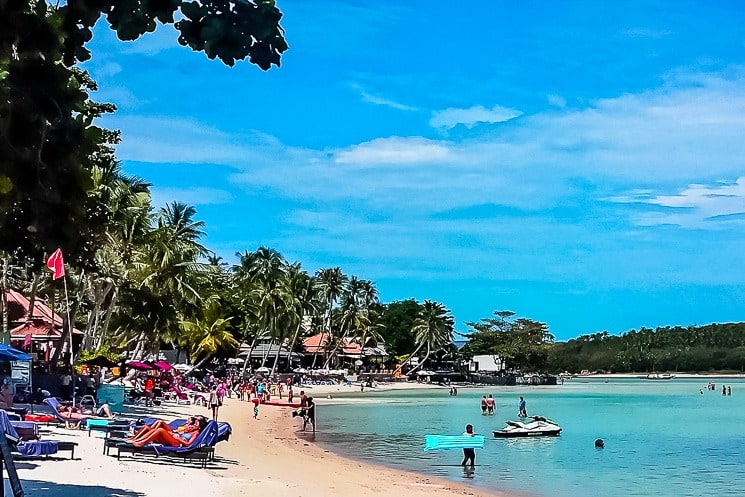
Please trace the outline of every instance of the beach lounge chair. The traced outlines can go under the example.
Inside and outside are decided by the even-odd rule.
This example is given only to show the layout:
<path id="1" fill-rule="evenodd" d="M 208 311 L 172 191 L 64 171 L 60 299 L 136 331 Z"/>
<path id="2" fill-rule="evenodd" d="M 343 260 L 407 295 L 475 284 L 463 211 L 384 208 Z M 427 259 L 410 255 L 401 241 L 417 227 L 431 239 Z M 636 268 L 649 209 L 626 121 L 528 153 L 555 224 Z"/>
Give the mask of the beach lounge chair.
<path id="1" fill-rule="evenodd" d="M 7 414 L 4 410 L 0 410 L 0 428 L 10 444 L 13 451 L 24 457 L 47 457 L 56 453 L 62 450 L 69 450 L 71 453 L 71 458 L 74 458 L 74 449 L 78 444 L 74 442 L 65 442 L 53 440 L 38 440 L 38 427 L 31 427 L 27 425 L 19 425 L 20 434 L 14 426 L 14 423 L 32 423 L 30 422 L 14 422 L 9 420 Z"/>
<path id="2" fill-rule="evenodd" d="M 64 424 L 68 428 L 79 428 L 85 425 L 86 421 L 89 419 L 108 419 L 100 416 L 80 414 L 73 418 L 63 415 L 59 410 L 61 405 L 55 397 L 50 397 L 45 399 L 42 401 L 50 407 L 55 418 L 59 422 Z M 110 418 L 112 421 L 117 418 Z"/>
<path id="3" fill-rule="evenodd" d="M 218 441 L 227 441 L 232 433 L 232 426 L 226 422 L 217 422 L 218 430 Z M 187 423 L 187 419 L 183 418 L 177 418 L 167 423 L 174 430 Z M 152 425 L 158 419 L 152 418 L 143 418 L 141 424 Z M 133 429 L 138 426 L 133 425 Z"/>
<path id="4" fill-rule="evenodd" d="M 202 467 L 206 467 L 207 461 L 214 459 L 214 446 L 218 442 L 219 434 L 218 423 L 214 421 L 209 421 L 203 430 L 198 434 L 196 439 L 187 447 L 173 447 L 160 444 L 155 444 L 151 443 L 141 447 L 137 447 L 130 443 L 126 442 L 121 442 L 116 445 L 118 450 L 116 459 L 120 459 L 122 453 L 143 454 L 148 455 L 181 457 L 187 460 L 195 460 L 200 461 Z"/>

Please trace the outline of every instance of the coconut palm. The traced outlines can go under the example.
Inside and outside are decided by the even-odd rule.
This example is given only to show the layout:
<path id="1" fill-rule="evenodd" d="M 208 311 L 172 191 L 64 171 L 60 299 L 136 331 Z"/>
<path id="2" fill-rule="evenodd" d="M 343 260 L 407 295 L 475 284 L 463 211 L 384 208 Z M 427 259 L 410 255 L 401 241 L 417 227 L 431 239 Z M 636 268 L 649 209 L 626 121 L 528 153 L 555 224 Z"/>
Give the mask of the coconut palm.
<path id="1" fill-rule="evenodd" d="M 280 351 L 280 347 L 285 337 L 286 330 L 296 328 L 293 311 L 293 299 L 287 283 L 287 263 L 280 253 L 272 249 L 261 247 L 256 252 L 239 254 L 240 262 L 234 269 L 241 288 L 244 294 L 244 305 L 253 309 L 256 320 L 256 324 L 260 329 L 269 331 L 270 343 L 277 344 L 274 366 L 276 368 Z M 262 368 L 266 362 L 269 347 L 262 360 Z"/>
<path id="2" fill-rule="evenodd" d="M 444 305 L 428 300 L 423 303 L 419 316 L 415 320 L 412 327 L 417 347 L 403 364 L 397 368 L 396 372 L 400 371 L 403 366 L 424 347 L 426 347 L 426 353 L 424 358 L 420 361 L 418 365 L 411 370 L 413 372 L 424 364 L 429 357 L 431 353 L 439 351 L 448 344 L 452 342 L 453 336 L 454 320 L 449 311 Z"/>
<path id="3" fill-rule="evenodd" d="M 326 319 L 326 327 L 325 331 L 330 337 L 332 322 L 332 313 L 335 302 L 345 289 L 348 279 L 342 272 L 338 266 L 334 268 L 322 269 L 316 272 L 316 281 L 319 292 L 323 297 L 326 305 L 325 311 Z M 324 331 L 322 331 L 319 341 L 320 345 L 324 339 Z M 317 359 L 317 353 L 313 359 L 311 367 L 314 367 Z"/>
<path id="4" fill-rule="evenodd" d="M 214 301 L 205 308 L 202 316 L 188 320 L 182 320 L 181 325 L 184 332 L 181 336 L 181 343 L 189 352 L 190 359 L 195 363 L 192 369 L 195 369 L 219 354 L 230 355 L 236 352 L 240 344 L 229 331 L 232 317 L 223 317 L 223 310 L 218 302 Z"/>

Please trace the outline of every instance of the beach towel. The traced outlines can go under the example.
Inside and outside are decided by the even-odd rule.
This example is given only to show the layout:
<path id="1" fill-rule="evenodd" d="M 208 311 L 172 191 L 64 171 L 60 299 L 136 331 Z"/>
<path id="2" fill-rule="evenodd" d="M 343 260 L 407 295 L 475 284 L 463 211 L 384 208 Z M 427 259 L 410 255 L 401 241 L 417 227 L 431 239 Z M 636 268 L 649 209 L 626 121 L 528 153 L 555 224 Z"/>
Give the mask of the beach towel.
<path id="1" fill-rule="evenodd" d="M 485 446 L 485 437 L 480 435 L 472 436 L 456 436 L 434 435 L 426 435 L 424 451 L 444 449 L 482 448 Z"/>
<path id="2" fill-rule="evenodd" d="M 28 441 L 18 445 L 16 448 L 21 455 L 28 457 L 37 457 L 55 454 L 58 452 L 58 441 Z"/>
<path id="3" fill-rule="evenodd" d="M 0 410 L 0 428 L 10 443 L 15 444 L 19 441 L 21 437 L 19 436 L 8 417 L 8 415 L 5 410 Z"/>

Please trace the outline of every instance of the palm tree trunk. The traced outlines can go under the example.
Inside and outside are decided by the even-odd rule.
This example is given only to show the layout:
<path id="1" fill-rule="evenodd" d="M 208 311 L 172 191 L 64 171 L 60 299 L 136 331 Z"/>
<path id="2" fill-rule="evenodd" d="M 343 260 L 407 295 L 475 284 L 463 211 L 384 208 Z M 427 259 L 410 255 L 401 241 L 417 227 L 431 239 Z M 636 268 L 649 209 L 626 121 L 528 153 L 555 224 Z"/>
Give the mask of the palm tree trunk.
<path id="1" fill-rule="evenodd" d="M 193 366 L 190 369 L 183 373 L 183 376 L 186 377 L 192 371 L 199 368 L 201 365 L 208 361 L 212 357 L 209 355 L 207 355 L 199 361 Z"/>
<path id="2" fill-rule="evenodd" d="M 324 369 L 328 369 L 329 366 L 333 358 L 336 356 L 339 346 L 344 344 L 345 341 L 348 336 L 348 331 L 345 331 L 340 341 L 337 342 L 334 347 L 326 361 L 323 367 Z"/>
<path id="3" fill-rule="evenodd" d="M 411 353 L 407 359 L 394 371 L 394 375 L 402 369 L 405 364 L 410 363 L 412 357 L 421 349 L 424 344 L 425 343 L 421 343 L 415 350 L 415 351 Z"/>
<path id="4" fill-rule="evenodd" d="M 82 281 L 85 272 L 81 271 L 81 284 L 77 294 L 74 298 L 68 314 L 67 311 L 63 317 L 63 328 L 58 347 L 56 348 L 51 361 L 52 364 L 57 364 L 64 344 L 69 342 L 69 337 L 73 329 L 80 303 L 83 297 L 83 288 Z M 74 351 L 70 350 L 71 357 L 74 359 Z M 66 307 L 69 302 L 65 302 Z"/>
<path id="5" fill-rule="evenodd" d="M 301 328 L 302 328 L 302 319 L 299 325 L 298 323 L 298 325 L 294 334 L 288 350 L 287 356 L 287 360 L 288 368 L 291 369 L 291 361 L 292 353 L 293 349 Z"/>
<path id="6" fill-rule="evenodd" d="M 2 270 L 2 274 L 0 278 L 0 307 L 2 307 L 2 323 L 0 326 L 2 333 L 0 340 L 3 343 L 10 344 L 9 325 L 9 318 L 7 304 L 7 281 L 6 274 L 7 276 L 9 262 L 7 257 L 3 259 Z"/>
<path id="7" fill-rule="evenodd" d="M 274 359 L 274 363 L 270 373 L 270 377 L 273 377 L 277 368 L 279 358 L 281 349 L 281 342 L 279 341 L 278 340 L 276 353 Z"/>
<path id="8" fill-rule="evenodd" d="M 274 344 L 274 339 L 272 338 L 269 343 L 262 357 L 262 361 L 260 367 L 265 367 L 266 361 L 267 358 L 271 348 L 271 345 Z"/>
<path id="9" fill-rule="evenodd" d="M 108 307 L 102 328 L 100 333 L 97 337 L 97 339 L 94 345 L 96 349 L 100 349 L 103 344 L 108 331 L 110 320 L 118 298 L 118 292 L 116 287 L 114 286 L 112 295 L 110 303 Z"/>
<path id="10" fill-rule="evenodd" d="M 29 299 L 29 315 L 27 320 L 32 321 L 35 308 L 35 303 L 37 294 L 38 284 L 38 280 L 39 276 L 38 273 L 34 273 L 33 276 Z"/>
<path id="11" fill-rule="evenodd" d="M 311 366 L 312 370 L 315 366 L 318 355 L 318 350 L 321 346 L 324 338 L 324 330 L 322 330 L 317 349 L 315 354 Z M 330 300 L 329 304 L 329 308 L 327 314 L 327 325 L 328 335 L 331 336 L 331 311 L 332 303 Z"/>
<path id="12" fill-rule="evenodd" d="M 241 372 L 241 378 L 244 378 L 250 359 L 252 351 L 260 334 L 258 331 L 254 336 L 247 355 Z"/>
<path id="13" fill-rule="evenodd" d="M 414 367 L 410 372 L 409 370 L 409 374 L 415 371 L 424 365 L 424 364 L 430 355 L 431 352 L 430 347 L 428 342 L 427 347 L 427 352 L 424 358 L 420 361 L 418 365 Z"/>

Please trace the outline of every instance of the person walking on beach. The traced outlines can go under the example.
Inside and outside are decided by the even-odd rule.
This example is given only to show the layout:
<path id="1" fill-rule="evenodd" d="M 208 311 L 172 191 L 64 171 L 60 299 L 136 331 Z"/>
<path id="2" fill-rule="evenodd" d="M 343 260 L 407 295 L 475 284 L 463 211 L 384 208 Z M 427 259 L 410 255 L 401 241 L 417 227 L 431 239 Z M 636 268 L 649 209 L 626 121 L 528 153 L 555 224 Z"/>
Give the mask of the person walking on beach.
<path id="1" fill-rule="evenodd" d="M 306 406 L 303 411 L 303 419 L 304 419 L 302 431 L 305 431 L 308 423 L 310 422 L 313 426 L 313 431 L 315 434 L 315 403 L 312 397 L 308 397 Z"/>
<path id="2" fill-rule="evenodd" d="M 294 395 L 293 389 L 291 383 L 288 387 L 288 403 L 290 403 L 290 405 L 293 401 Z"/>
<path id="3" fill-rule="evenodd" d="M 463 453 L 464 457 L 461 463 L 462 467 L 467 465 L 474 466 L 475 464 L 475 448 L 463 448 Z M 473 437 L 477 434 L 473 432 L 473 427 L 471 424 L 467 424 L 463 436 L 469 436 Z M 470 461 L 470 464 L 467 463 Z"/>
<path id="4" fill-rule="evenodd" d="M 481 405 L 482 415 L 486 415 L 487 413 L 487 402 L 486 395 L 483 395 L 481 401 Z"/>
<path id="5" fill-rule="evenodd" d="M 308 402 L 308 398 L 305 393 L 305 392 L 301 390 L 300 395 L 300 407 L 302 408 L 307 406 Z"/>
<path id="6" fill-rule="evenodd" d="M 219 408 L 222 404 L 221 398 L 219 394 L 218 386 L 216 383 L 211 389 L 209 398 L 208 403 L 212 411 L 212 419 L 217 422 Z"/>
<path id="7" fill-rule="evenodd" d="M 520 396 L 518 417 L 527 417 L 526 404 L 525 399 L 521 396 Z"/>
<path id="8" fill-rule="evenodd" d="M 486 400 L 487 410 L 487 414 L 490 415 L 494 415 L 495 413 L 495 401 L 492 396 L 492 394 L 489 394 L 487 399 Z"/>

